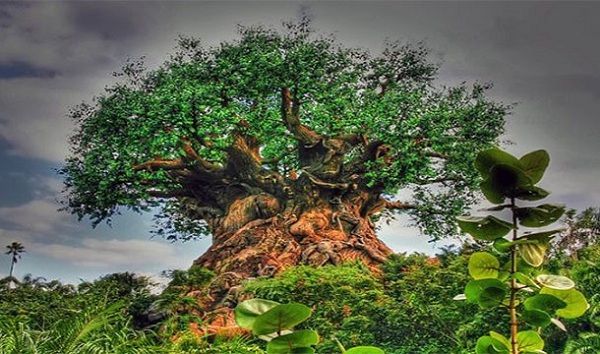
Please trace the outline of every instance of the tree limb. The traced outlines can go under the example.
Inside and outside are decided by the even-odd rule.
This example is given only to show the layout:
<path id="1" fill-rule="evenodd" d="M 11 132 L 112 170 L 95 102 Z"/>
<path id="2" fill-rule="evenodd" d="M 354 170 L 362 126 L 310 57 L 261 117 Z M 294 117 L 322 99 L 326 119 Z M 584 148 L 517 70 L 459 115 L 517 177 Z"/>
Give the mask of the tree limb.
<path id="1" fill-rule="evenodd" d="M 281 88 L 281 100 L 282 106 L 281 108 L 283 121 L 287 128 L 294 136 L 297 139 L 306 145 L 313 146 L 319 142 L 322 138 L 320 135 L 305 125 L 301 124 L 299 117 L 299 102 L 297 98 L 292 98 L 292 96 L 289 88 Z"/>
<path id="2" fill-rule="evenodd" d="M 164 159 L 154 159 L 143 163 L 133 166 L 133 170 L 137 171 L 146 169 L 151 171 L 159 169 L 168 170 L 179 170 L 187 168 L 181 159 L 166 160 Z"/>
<path id="3" fill-rule="evenodd" d="M 384 199 L 385 204 L 385 208 L 389 210 L 404 210 L 415 209 L 416 205 L 399 201 L 389 201 Z"/>

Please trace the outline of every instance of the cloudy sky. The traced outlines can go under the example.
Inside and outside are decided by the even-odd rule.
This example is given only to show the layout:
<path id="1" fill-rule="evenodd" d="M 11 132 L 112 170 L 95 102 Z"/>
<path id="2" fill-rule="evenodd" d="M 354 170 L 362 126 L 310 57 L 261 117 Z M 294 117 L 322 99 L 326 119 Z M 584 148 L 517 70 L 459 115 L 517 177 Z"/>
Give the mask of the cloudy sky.
<path id="1" fill-rule="evenodd" d="M 438 84 L 453 84 L 465 81 L 494 82 L 493 97 L 507 103 L 518 103 L 508 121 L 505 139 L 514 142 L 507 148 L 516 155 L 538 148 L 547 148 L 553 159 L 543 185 L 552 191 L 552 200 L 576 208 L 600 204 L 600 45 L 600 3 L 550 2 L 537 3 L 445 2 L 328 2 L 240 2 L 75 2 L 13 3 L 0 1 L 0 245 L 20 240 L 29 251 L 17 266 L 17 277 L 26 273 L 73 282 L 93 279 L 102 274 L 126 270 L 155 275 L 164 269 L 185 268 L 208 247 L 208 240 L 179 244 L 150 238 L 151 215 L 128 214 L 116 219 L 112 227 L 102 225 L 95 229 L 58 210 L 57 200 L 62 182 L 56 174 L 68 150 L 66 140 L 73 128 L 66 116 L 68 108 L 100 93 L 127 59 L 145 56 L 149 66 L 159 65 L 173 49 L 178 34 L 199 36 L 208 46 L 236 36 L 236 24 L 261 24 L 277 26 L 281 20 L 295 18 L 304 7 L 314 16 L 314 27 L 326 33 L 334 33 L 345 45 L 379 51 L 384 38 L 426 42 L 433 51 L 433 60 L 443 63 Z M 431 244 L 403 219 L 381 230 L 381 237 L 397 251 L 419 251 L 433 253 L 438 245 Z M 8 273 L 9 256 L 0 257 L 0 275 Z"/>

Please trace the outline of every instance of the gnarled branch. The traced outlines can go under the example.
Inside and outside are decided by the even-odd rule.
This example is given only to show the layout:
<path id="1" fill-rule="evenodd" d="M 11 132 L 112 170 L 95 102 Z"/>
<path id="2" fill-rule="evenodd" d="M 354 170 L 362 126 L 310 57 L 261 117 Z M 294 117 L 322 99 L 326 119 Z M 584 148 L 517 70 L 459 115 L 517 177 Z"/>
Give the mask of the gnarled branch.
<path id="1" fill-rule="evenodd" d="M 313 146 L 319 142 L 322 138 L 320 135 L 305 125 L 301 124 L 299 116 L 299 101 L 297 98 L 293 98 L 289 88 L 281 88 L 282 116 L 284 123 L 289 131 L 294 135 L 294 137 L 307 146 Z"/>

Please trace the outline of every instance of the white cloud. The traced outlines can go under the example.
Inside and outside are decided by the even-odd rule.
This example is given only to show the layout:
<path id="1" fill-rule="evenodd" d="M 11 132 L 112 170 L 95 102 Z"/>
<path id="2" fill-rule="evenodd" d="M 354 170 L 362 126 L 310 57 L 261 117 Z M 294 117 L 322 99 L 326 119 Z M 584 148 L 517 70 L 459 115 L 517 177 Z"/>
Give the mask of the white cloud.
<path id="1" fill-rule="evenodd" d="M 119 240 L 115 239 L 107 240 L 102 240 L 87 238 L 82 241 L 80 245 L 73 246 L 58 244 L 36 244 L 32 245 L 32 249 L 37 253 L 77 266 L 109 268 L 120 267 L 130 267 L 137 268 L 154 265 L 159 262 L 161 267 L 186 267 L 190 264 L 183 264 L 178 258 L 173 247 L 161 242 L 141 240 Z"/>
<path id="2" fill-rule="evenodd" d="M 65 222 L 68 216 L 66 213 L 59 213 L 57 209 L 61 206 L 52 200 L 42 199 L 31 201 L 25 204 L 14 207 L 0 207 L 0 220 L 5 224 L 14 225 L 16 229 L 29 232 L 35 234 L 40 234 L 49 233 L 56 230 L 58 226 Z"/>

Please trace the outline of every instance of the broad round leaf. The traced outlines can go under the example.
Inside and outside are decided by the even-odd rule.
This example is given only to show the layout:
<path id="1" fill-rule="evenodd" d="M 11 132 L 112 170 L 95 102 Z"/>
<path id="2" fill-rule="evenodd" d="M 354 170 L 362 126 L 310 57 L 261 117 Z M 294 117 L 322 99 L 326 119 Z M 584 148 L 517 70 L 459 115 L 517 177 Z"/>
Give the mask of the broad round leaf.
<path id="1" fill-rule="evenodd" d="M 551 193 L 541 188 L 536 186 L 527 186 L 518 188 L 514 194 L 515 198 L 522 200 L 535 201 L 543 199 L 547 197 Z"/>
<path id="2" fill-rule="evenodd" d="M 503 203 L 506 198 L 501 192 L 495 189 L 490 179 L 486 179 L 480 183 L 480 188 L 482 192 L 488 201 L 494 204 L 499 204 Z"/>
<path id="3" fill-rule="evenodd" d="M 481 217 L 471 216 L 462 216 L 457 218 L 458 224 L 462 230 L 477 239 L 491 241 L 504 236 L 512 229 L 512 224 L 492 216 Z"/>
<path id="4" fill-rule="evenodd" d="M 385 352 L 381 349 L 376 347 L 368 346 L 361 346 L 357 347 L 354 347 L 350 349 L 345 352 L 347 354 L 385 354 Z"/>
<path id="5" fill-rule="evenodd" d="M 536 243 L 531 243 L 523 244 L 519 246 L 519 252 L 524 261 L 531 265 L 535 267 L 539 267 L 543 263 L 544 259 L 548 246 L 544 243 L 534 242 Z"/>
<path id="6" fill-rule="evenodd" d="M 533 326 L 538 327 L 544 327 L 548 326 L 551 322 L 551 316 L 544 311 L 538 310 L 523 310 L 522 313 L 522 317 L 525 322 Z"/>
<path id="7" fill-rule="evenodd" d="M 520 158 L 521 165 L 526 174 L 531 178 L 533 184 L 537 183 L 541 180 L 548 165 L 550 160 L 549 154 L 544 150 L 536 150 L 525 155 Z"/>
<path id="8" fill-rule="evenodd" d="M 490 336 L 483 336 L 478 339 L 476 346 L 476 354 L 506 354 L 510 353 L 510 349 L 501 341 Z"/>
<path id="9" fill-rule="evenodd" d="M 515 273 L 514 274 L 514 278 L 521 283 L 528 286 L 536 288 L 540 288 L 537 284 L 532 278 L 525 274 L 521 272 L 517 272 Z"/>
<path id="10" fill-rule="evenodd" d="M 255 320 L 258 316 L 264 313 L 278 305 L 279 303 L 272 301 L 261 299 L 251 299 L 241 303 L 237 305 L 234 311 L 235 319 L 236 323 L 241 327 L 251 330 Z"/>
<path id="11" fill-rule="evenodd" d="M 550 314 L 554 314 L 558 310 L 566 307 L 568 305 L 559 298 L 550 294 L 538 294 L 525 300 L 524 304 L 525 310 L 538 310 L 546 312 Z"/>
<path id="12" fill-rule="evenodd" d="M 522 331 L 517 334 L 517 339 L 518 347 L 520 352 L 534 352 L 538 351 L 543 350 L 544 346 L 544 341 L 536 331 L 529 330 L 527 331 Z"/>
<path id="13" fill-rule="evenodd" d="M 554 238 L 554 234 L 558 233 L 564 230 L 565 229 L 555 229 L 553 230 L 527 234 L 519 238 L 520 239 L 515 242 L 522 243 L 526 240 L 532 240 L 547 243 Z"/>
<path id="14" fill-rule="evenodd" d="M 500 264 L 498 260 L 492 255 L 486 252 L 476 252 L 470 256 L 468 264 L 468 270 L 470 275 L 475 279 L 480 279 L 497 278 L 498 276 Z"/>
<path id="15" fill-rule="evenodd" d="M 495 166 L 500 164 L 511 165 L 517 167 L 522 168 L 521 163 L 516 157 L 504 151 L 497 148 L 491 148 L 480 152 L 477 156 L 475 162 L 475 166 L 477 170 L 478 170 L 482 177 L 486 178 L 490 176 L 490 170 Z"/>
<path id="16" fill-rule="evenodd" d="M 299 330 L 288 334 L 279 336 L 270 341 L 267 346 L 267 354 L 292 354 L 294 349 L 309 347 L 318 343 L 319 337 L 315 331 L 311 330 Z"/>
<path id="17" fill-rule="evenodd" d="M 515 213 L 521 224 L 522 225 L 528 227 L 541 227 L 549 225 L 557 221 L 564 213 L 565 209 L 565 205 L 549 204 L 545 204 L 535 207 L 516 208 Z"/>
<path id="18" fill-rule="evenodd" d="M 493 246 L 497 251 L 501 253 L 505 253 L 510 251 L 510 247 L 514 244 L 512 242 L 504 238 L 499 238 L 494 241 Z"/>
<path id="19" fill-rule="evenodd" d="M 258 338 L 268 342 L 282 335 L 293 333 L 293 331 L 291 330 L 282 330 L 282 331 L 278 333 L 276 332 L 268 334 L 262 335 L 258 335 Z"/>
<path id="20" fill-rule="evenodd" d="M 255 320 L 252 329 L 254 334 L 259 335 L 269 334 L 291 328 L 307 319 L 311 314 L 310 308 L 304 305 L 295 303 L 291 303 L 276 306 L 259 316 Z"/>
<path id="21" fill-rule="evenodd" d="M 567 290 L 571 289 L 575 287 L 575 283 L 570 279 L 564 276 L 547 274 L 541 274 L 536 277 L 537 282 L 541 285 L 548 288 L 552 289 L 561 290 Z"/>
<path id="22" fill-rule="evenodd" d="M 499 333 L 494 331 L 490 331 L 489 334 L 489 336 L 496 340 L 501 342 L 506 348 L 510 348 L 510 342 L 508 338 L 507 338 L 503 335 Z"/>
<path id="23" fill-rule="evenodd" d="M 520 188 L 526 188 L 531 185 L 531 179 L 520 168 L 510 165 L 500 164 L 493 167 L 490 171 L 490 176 L 489 178 L 490 184 L 494 191 L 501 194 L 506 197 L 511 197 L 515 196 Z"/>
<path id="24" fill-rule="evenodd" d="M 586 300 L 583 294 L 574 289 L 564 290 L 549 289 L 551 288 L 543 287 L 539 294 L 547 294 L 555 296 L 561 300 L 566 303 L 566 307 L 556 311 L 556 315 L 563 318 L 569 319 L 576 318 L 582 316 L 589 307 L 589 305 Z"/>
<path id="25" fill-rule="evenodd" d="M 479 280 L 473 280 L 468 283 L 465 288 L 465 295 L 468 301 L 471 302 L 478 303 L 482 308 L 487 308 L 495 306 L 501 303 L 504 299 L 508 290 L 505 284 L 497 279 L 483 279 Z"/>

